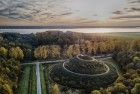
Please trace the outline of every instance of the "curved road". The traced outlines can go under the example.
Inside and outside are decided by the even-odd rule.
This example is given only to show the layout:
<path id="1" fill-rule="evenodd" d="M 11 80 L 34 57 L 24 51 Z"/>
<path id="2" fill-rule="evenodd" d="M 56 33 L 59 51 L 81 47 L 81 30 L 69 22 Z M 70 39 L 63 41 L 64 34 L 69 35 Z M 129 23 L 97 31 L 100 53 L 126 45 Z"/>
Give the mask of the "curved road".
<path id="1" fill-rule="evenodd" d="M 70 59 L 62 59 L 64 60 L 60 60 L 46 61 L 40 62 L 26 63 L 20 65 L 29 65 L 36 64 L 36 71 L 37 85 L 37 94 L 42 94 L 41 84 L 40 75 L 40 66 L 38 65 L 47 63 L 50 64 L 59 62 L 63 62 L 68 60 Z M 99 58 L 104 58 L 102 59 L 111 58 L 111 55 L 100 55 L 98 56 L 93 56 L 93 57 L 98 59 Z"/>

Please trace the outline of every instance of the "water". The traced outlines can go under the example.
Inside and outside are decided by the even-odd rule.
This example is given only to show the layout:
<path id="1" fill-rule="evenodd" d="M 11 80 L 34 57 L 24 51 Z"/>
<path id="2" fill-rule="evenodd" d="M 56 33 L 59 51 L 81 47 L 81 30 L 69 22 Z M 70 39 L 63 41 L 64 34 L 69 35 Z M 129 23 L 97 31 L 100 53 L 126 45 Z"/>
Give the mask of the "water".
<path id="1" fill-rule="evenodd" d="M 5 32 L 18 32 L 16 33 L 26 34 L 39 32 L 52 31 L 57 30 L 65 32 L 68 31 L 78 32 L 89 33 L 102 33 L 117 32 L 140 32 L 140 27 L 138 28 L 84 28 L 70 29 L 0 29 L 0 33 Z"/>

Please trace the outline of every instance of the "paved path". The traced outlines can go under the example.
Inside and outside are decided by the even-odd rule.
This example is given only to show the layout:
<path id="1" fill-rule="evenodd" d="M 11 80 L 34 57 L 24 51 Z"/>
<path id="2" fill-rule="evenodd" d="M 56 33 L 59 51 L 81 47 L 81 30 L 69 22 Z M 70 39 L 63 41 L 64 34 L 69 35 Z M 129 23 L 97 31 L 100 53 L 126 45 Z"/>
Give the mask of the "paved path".
<path id="1" fill-rule="evenodd" d="M 42 92 L 41 87 L 40 72 L 40 68 L 39 63 L 36 63 L 36 72 L 37 84 L 37 94 L 42 94 L 41 90 Z"/>
<path id="2" fill-rule="evenodd" d="M 38 64 L 43 64 L 47 63 L 50 64 L 59 62 L 63 62 L 69 59 L 65 59 L 61 60 L 57 60 L 47 61 L 38 62 L 28 63 L 24 63 L 20 65 L 28 65 L 37 64 L 40 63 Z"/>
<path id="3" fill-rule="evenodd" d="M 42 94 L 41 84 L 40 75 L 40 66 L 38 65 L 46 63 L 50 64 L 54 63 L 67 61 L 69 59 L 62 59 L 64 60 L 60 60 L 46 61 L 38 62 L 28 63 L 20 64 L 23 65 L 29 65 L 36 64 L 36 71 L 37 85 L 37 94 Z M 111 56 L 109 55 L 107 56 L 94 56 L 94 58 L 111 58 Z"/>

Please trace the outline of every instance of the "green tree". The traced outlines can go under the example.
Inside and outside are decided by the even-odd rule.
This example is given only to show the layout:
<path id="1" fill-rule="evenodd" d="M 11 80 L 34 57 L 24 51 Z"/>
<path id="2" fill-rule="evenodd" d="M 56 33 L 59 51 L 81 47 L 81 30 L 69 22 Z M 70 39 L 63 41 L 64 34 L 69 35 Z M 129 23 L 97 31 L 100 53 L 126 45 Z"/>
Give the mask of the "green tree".
<path id="1" fill-rule="evenodd" d="M 8 51 L 6 48 L 2 47 L 0 47 L 0 56 L 5 57 L 7 57 Z"/>
<path id="2" fill-rule="evenodd" d="M 12 47 L 11 49 L 10 47 L 9 53 L 9 57 L 19 60 L 21 60 L 25 57 L 24 56 L 22 49 L 19 47 Z"/>
<path id="3" fill-rule="evenodd" d="M 133 63 L 134 62 L 140 61 L 140 58 L 137 56 L 136 55 L 133 59 Z"/>
<path id="4" fill-rule="evenodd" d="M 122 83 L 116 83 L 114 87 L 110 90 L 112 94 L 116 94 L 123 93 L 128 94 L 128 91 L 126 86 Z"/>
<path id="5" fill-rule="evenodd" d="M 98 90 L 95 90 L 90 93 L 92 94 L 100 94 L 102 93 Z"/>
<path id="6" fill-rule="evenodd" d="M 136 83 L 134 87 L 131 91 L 132 94 L 140 94 L 140 83 Z"/>

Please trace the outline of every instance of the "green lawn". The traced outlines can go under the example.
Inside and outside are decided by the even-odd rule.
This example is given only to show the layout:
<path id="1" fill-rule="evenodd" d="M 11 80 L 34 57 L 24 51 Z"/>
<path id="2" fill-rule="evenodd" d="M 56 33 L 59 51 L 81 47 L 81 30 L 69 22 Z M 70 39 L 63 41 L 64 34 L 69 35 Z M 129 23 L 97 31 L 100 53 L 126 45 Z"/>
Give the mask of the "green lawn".
<path id="1" fill-rule="evenodd" d="M 50 94 L 51 93 L 50 89 L 51 91 L 51 83 L 49 77 L 49 69 L 50 65 L 48 64 L 44 64 L 44 68 L 45 68 L 44 70 L 44 74 L 46 86 L 47 94 Z"/>
<path id="2" fill-rule="evenodd" d="M 30 76 L 30 80 L 29 84 L 30 82 L 29 87 L 29 94 L 36 94 L 37 90 L 37 89 L 36 85 L 37 87 L 36 82 L 37 82 L 36 79 L 36 66 L 34 64 L 33 66 L 31 66 Z"/>
<path id="3" fill-rule="evenodd" d="M 36 66 L 34 65 L 26 65 L 22 66 L 22 70 L 21 79 L 20 77 L 19 81 L 20 79 L 19 84 L 17 91 L 17 93 L 15 94 L 36 94 Z"/>
<path id="4" fill-rule="evenodd" d="M 44 72 L 44 68 L 41 64 L 40 66 L 40 74 L 41 82 L 42 94 L 48 94 L 46 89 L 46 85 Z"/>

